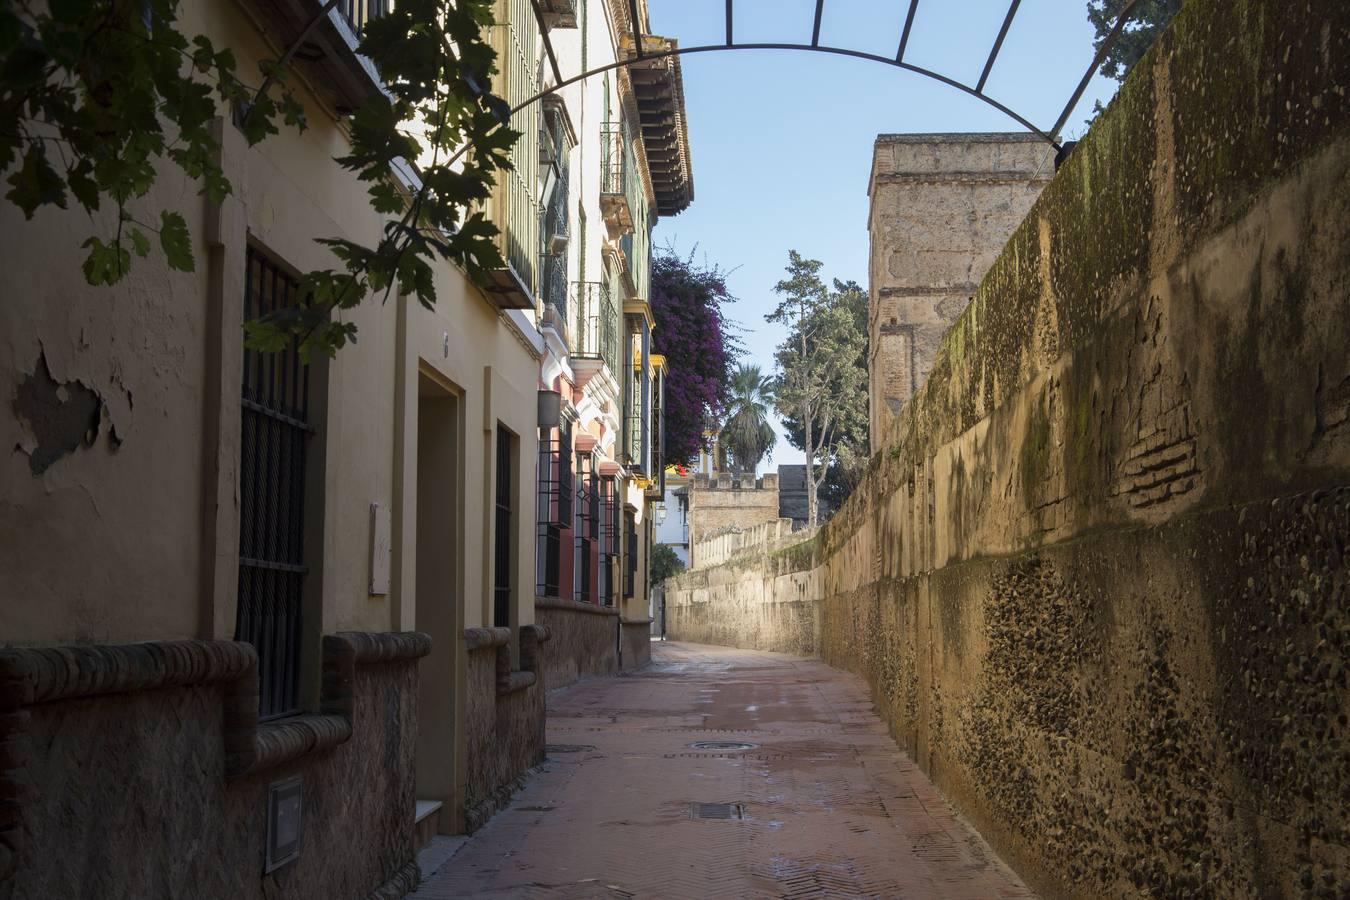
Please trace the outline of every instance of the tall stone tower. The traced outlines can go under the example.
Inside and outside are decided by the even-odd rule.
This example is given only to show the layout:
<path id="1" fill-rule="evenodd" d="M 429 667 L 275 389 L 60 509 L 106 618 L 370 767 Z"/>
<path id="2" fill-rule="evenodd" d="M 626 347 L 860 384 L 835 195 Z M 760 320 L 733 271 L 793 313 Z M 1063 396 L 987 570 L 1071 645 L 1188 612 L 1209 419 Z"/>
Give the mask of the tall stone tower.
<path id="1" fill-rule="evenodd" d="M 1035 135 L 1015 133 L 956 133 L 952 134 L 883 134 L 876 139 L 869 185 L 870 208 L 869 399 L 871 449 L 875 452 L 884 446 L 888 419 L 894 416 L 926 378 L 942 336 L 963 311 L 978 284 L 1053 173 L 1053 149 Z"/>

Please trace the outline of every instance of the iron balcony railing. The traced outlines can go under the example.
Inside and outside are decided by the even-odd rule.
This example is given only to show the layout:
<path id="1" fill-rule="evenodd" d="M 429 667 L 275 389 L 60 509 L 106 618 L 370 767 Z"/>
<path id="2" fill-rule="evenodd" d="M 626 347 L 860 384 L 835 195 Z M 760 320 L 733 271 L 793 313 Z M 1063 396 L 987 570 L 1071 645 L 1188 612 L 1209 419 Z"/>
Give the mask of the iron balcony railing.
<path id="1" fill-rule="evenodd" d="M 571 301 L 576 312 L 575 329 L 571 336 L 571 351 L 574 356 L 601 359 L 609 366 L 612 373 L 618 373 L 618 315 L 607 284 L 600 282 L 574 282 Z"/>
<path id="2" fill-rule="evenodd" d="M 350 24 L 355 32 L 360 33 L 363 26 L 366 22 L 385 15 L 392 7 L 393 0 L 343 0 L 339 3 L 338 8 Z"/>
<path id="3" fill-rule="evenodd" d="M 628 182 L 632 169 L 629 157 L 630 153 L 625 136 L 618 123 L 607 123 L 602 126 L 602 161 L 601 194 L 627 195 Z"/>
<path id="4" fill-rule="evenodd" d="M 551 307 L 560 321 L 570 327 L 571 323 L 568 318 L 569 302 L 569 286 L 567 282 L 566 259 L 563 255 L 546 255 L 540 258 L 541 285 L 540 292 L 544 307 Z"/>

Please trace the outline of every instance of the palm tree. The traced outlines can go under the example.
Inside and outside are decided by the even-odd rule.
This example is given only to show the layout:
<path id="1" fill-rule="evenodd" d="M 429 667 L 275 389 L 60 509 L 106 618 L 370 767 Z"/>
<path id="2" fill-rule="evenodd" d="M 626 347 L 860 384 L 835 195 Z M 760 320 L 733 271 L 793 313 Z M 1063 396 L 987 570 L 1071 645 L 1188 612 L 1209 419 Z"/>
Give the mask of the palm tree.
<path id="1" fill-rule="evenodd" d="M 727 416 L 721 429 L 719 438 L 721 445 L 730 452 L 733 469 L 739 472 L 753 474 L 759 463 L 771 450 L 776 440 L 776 435 L 770 423 L 769 410 L 772 404 L 772 378 L 763 375 L 758 366 L 743 364 L 733 373 L 729 383 L 729 401 L 726 408 Z"/>

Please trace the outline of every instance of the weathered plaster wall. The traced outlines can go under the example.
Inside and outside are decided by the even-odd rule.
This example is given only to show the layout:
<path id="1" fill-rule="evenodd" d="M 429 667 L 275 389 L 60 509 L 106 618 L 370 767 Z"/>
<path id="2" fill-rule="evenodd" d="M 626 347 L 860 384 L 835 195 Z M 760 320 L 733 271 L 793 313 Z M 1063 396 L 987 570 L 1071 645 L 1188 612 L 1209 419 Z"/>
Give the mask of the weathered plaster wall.
<path id="1" fill-rule="evenodd" d="M 246 245 L 257 246 L 296 271 L 333 267 L 334 259 L 314 238 L 335 236 L 367 243 L 384 223 L 371 209 L 365 186 L 332 161 L 349 151 L 343 125 L 320 89 L 300 77 L 295 84 L 310 126 L 303 134 L 287 128 L 250 149 L 224 114 L 221 163 L 234 191 L 220 207 L 208 204 L 174 166 L 167 166 L 134 213 L 148 219 L 160 208 L 182 210 L 192 232 L 195 273 L 171 272 L 154 253 L 116 287 L 89 287 L 80 269 L 84 236 L 115 232 L 113 216 L 44 208 L 28 223 L 11 203 L 0 203 L 0 279 L 7 302 L 0 304 L 0 542 L 0 595 L 24 600 L 0 605 L 0 642 L 21 644 L 233 637 L 237 583 L 239 396 Z M 465 474 L 460 520 L 464 545 L 461 583 L 435 595 L 466 606 L 465 626 L 484 623 L 491 594 L 491 495 L 493 452 L 489 432 L 500 422 L 520 436 L 516 484 L 534 483 L 538 364 L 526 340 L 454 266 L 436 267 L 437 308 L 372 301 L 344 314 L 360 328 L 360 339 L 325 366 L 312 402 L 325 410 L 310 458 L 324 493 L 323 516 L 306 524 L 321 540 L 310 569 L 324 596 L 310 636 L 341 630 L 404 630 L 416 627 L 417 371 L 428 370 L 461 399 L 462 435 L 452 464 Z M 181 4 L 181 28 L 233 51 L 243 72 L 279 54 L 247 5 L 195 1 Z M 394 512 L 393 587 L 389 594 L 369 594 L 370 503 Z M 517 519 L 514 584 L 533 584 L 533 515 Z M 516 596 L 513 625 L 531 622 L 533 597 L 527 589 Z M 53 406 L 49 378 L 71 399 Z M 533 492 L 521 490 L 521 509 L 532 504 Z"/>
<path id="2" fill-rule="evenodd" d="M 1024 133 L 965 133 L 957 134 L 883 134 L 876 139 L 869 183 L 870 285 L 869 312 L 870 422 L 874 448 L 889 421 L 924 381 L 936 357 L 944 334 L 958 318 L 991 264 L 1053 174 L 1053 151 L 1037 136 Z"/>
<path id="3" fill-rule="evenodd" d="M 536 622 L 548 628 L 551 637 L 541 653 L 541 667 L 545 688 L 550 691 L 573 683 L 581 678 L 613 674 L 618 671 L 619 610 L 566 599 L 537 599 L 535 603 Z"/>
<path id="4" fill-rule="evenodd" d="M 1350 892 L 1350 690 L 1350 99 L 1350 6 L 1192 0 L 1038 200 L 943 343 L 929 379 L 892 425 L 862 487 L 824 528 L 796 570 L 820 577 L 820 656 L 866 677 L 901 743 L 1010 861 L 1049 897 L 1341 897 Z M 670 635 L 742 643 L 749 639 L 720 623 L 762 616 L 773 642 L 786 643 L 779 619 L 752 610 L 783 599 L 761 563 L 685 575 L 669 596 Z"/>

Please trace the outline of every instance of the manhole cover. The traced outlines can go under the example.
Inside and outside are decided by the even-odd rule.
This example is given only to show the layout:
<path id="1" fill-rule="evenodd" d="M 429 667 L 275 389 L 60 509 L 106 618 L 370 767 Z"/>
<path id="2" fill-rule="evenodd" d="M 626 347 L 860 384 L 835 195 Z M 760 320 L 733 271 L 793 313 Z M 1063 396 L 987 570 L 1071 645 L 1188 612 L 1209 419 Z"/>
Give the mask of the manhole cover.
<path id="1" fill-rule="evenodd" d="M 740 820 L 744 818 L 744 805 L 739 803 L 708 803 L 692 802 L 691 807 L 691 818 L 711 820 Z"/>
<path id="2" fill-rule="evenodd" d="M 546 754 L 562 754 L 577 753 L 591 751 L 597 748 L 593 745 L 571 744 L 554 744 L 546 746 Z"/>
<path id="3" fill-rule="evenodd" d="M 689 744 L 692 749 L 715 751 L 741 751 L 755 749 L 760 745 L 754 743 L 737 741 L 700 741 Z"/>

